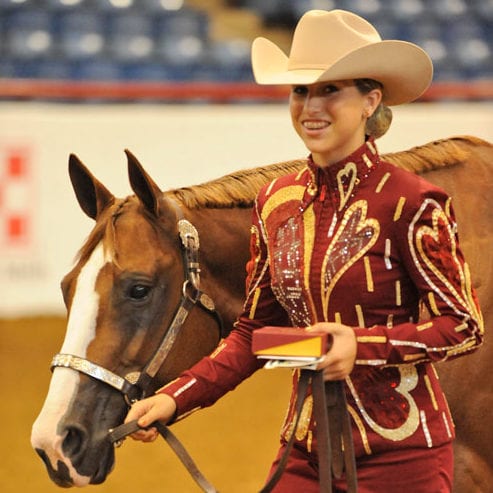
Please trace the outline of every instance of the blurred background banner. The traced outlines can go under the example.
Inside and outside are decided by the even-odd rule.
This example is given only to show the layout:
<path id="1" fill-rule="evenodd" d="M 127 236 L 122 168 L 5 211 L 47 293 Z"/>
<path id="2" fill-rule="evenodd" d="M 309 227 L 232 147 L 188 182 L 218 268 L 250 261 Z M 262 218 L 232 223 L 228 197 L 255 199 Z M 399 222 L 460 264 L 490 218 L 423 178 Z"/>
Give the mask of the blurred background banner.
<path id="1" fill-rule="evenodd" d="M 34 217 L 34 198 L 33 194 L 34 180 L 32 173 L 32 150 L 27 146 L 18 146 L 8 141 L 0 151 L 0 195 L 1 199 L 0 220 L 0 243 L 7 254 L 29 250 L 33 245 L 32 225 Z"/>

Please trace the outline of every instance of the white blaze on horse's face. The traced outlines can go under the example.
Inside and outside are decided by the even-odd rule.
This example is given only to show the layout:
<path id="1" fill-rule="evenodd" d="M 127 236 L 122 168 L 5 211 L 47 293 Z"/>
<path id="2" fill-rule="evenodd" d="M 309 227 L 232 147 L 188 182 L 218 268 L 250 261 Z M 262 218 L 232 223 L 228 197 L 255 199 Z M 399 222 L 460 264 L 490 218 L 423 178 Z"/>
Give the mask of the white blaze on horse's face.
<path id="1" fill-rule="evenodd" d="M 58 426 L 70 407 L 73 397 L 77 391 L 80 378 L 79 373 L 67 368 L 55 368 L 51 381 L 48 394 L 43 407 L 33 426 L 31 440 L 33 448 L 44 450 L 54 469 L 58 468 L 58 461 L 62 461 L 68 468 L 75 486 L 86 486 L 91 478 L 77 474 L 68 458 L 63 455 L 62 444 L 66 434 L 62 429 L 62 434 L 59 434 Z M 78 277 L 65 337 L 61 352 L 82 357 L 86 357 L 87 348 L 95 336 L 96 319 L 99 306 L 99 297 L 96 291 L 96 282 L 98 274 L 107 261 L 104 254 L 103 246 L 101 243 L 93 252 L 90 258 L 80 272 Z"/>

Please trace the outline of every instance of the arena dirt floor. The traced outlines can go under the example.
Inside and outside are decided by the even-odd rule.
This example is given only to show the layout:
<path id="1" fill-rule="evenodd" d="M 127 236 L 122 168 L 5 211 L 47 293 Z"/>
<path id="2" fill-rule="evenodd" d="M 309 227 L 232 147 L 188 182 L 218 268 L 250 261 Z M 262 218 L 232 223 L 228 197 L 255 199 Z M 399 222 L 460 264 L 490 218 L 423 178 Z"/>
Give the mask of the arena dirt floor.
<path id="1" fill-rule="evenodd" d="M 211 408 L 197 413 L 174 426 L 173 430 L 184 444 L 204 474 L 221 493 L 251 493 L 259 491 L 278 446 L 278 435 L 288 401 L 290 372 L 286 370 L 264 370 L 259 372 Z M 49 365 L 52 357 L 61 347 L 65 329 L 65 319 L 54 317 L 0 320 L 0 375 L 2 385 L 0 415 L 2 426 L 0 473 L 0 493 L 51 493 L 63 491 L 49 480 L 43 464 L 32 449 L 30 443 L 31 426 L 42 406 L 48 387 L 50 376 Z M 151 444 L 144 444 L 128 440 L 116 452 L 116 466 L 103 485 L 86 487 L 87 491 L 95 493 L 195 493 L 201 491 L 162 439 Z"/>

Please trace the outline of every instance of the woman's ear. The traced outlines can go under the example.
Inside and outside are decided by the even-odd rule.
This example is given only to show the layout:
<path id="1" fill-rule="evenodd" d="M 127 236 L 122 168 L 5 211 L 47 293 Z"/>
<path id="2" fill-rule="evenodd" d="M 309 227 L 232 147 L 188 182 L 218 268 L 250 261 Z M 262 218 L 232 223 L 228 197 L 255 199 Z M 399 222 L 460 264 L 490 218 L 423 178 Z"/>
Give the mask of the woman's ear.
<path id="1" fill-rule="evenodd" d="M 378 107 L 382 100 L 383 95 L 381 89 L 375 88 L 364 95 L 366 99 L 365 112 L 368 118 L 372 116 L 376 109 Z"/>

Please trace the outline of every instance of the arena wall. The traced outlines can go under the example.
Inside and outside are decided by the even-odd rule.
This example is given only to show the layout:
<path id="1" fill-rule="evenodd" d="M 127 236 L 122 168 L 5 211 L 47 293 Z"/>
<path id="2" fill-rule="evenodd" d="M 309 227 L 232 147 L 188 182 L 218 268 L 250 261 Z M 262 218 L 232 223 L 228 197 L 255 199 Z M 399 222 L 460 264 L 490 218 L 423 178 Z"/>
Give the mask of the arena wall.
<path id="1" fill-rule="evenodd" d="M 133 152 L 163 189 L 200 183 L 239 169 L 305 156 L 307 152 L 292 130 L 286 106 L 277 104 L 257 105 L 95 105 L 24 103 L 2 103 L 0 107 L 0 282 L 2 289 L 0 299 L 0 318 L 39 315 L 60 315 L 64 313 L 59 287 L 60 279 L 71 267 L 75 254 L 92 227 L 92 221 L 82 213 L 74 197 L 67 171 L 68 155 L 74 152 L 115 195 L 124 196 L 130 193 L 123 150 L 127 148 Z M 431 141 L 456 135 L 472 135 L 493 141 L 493 103 L 424 103 L 395 108 L 392 129 L 379 142 L 381 152 L 393 152 Z"/>

